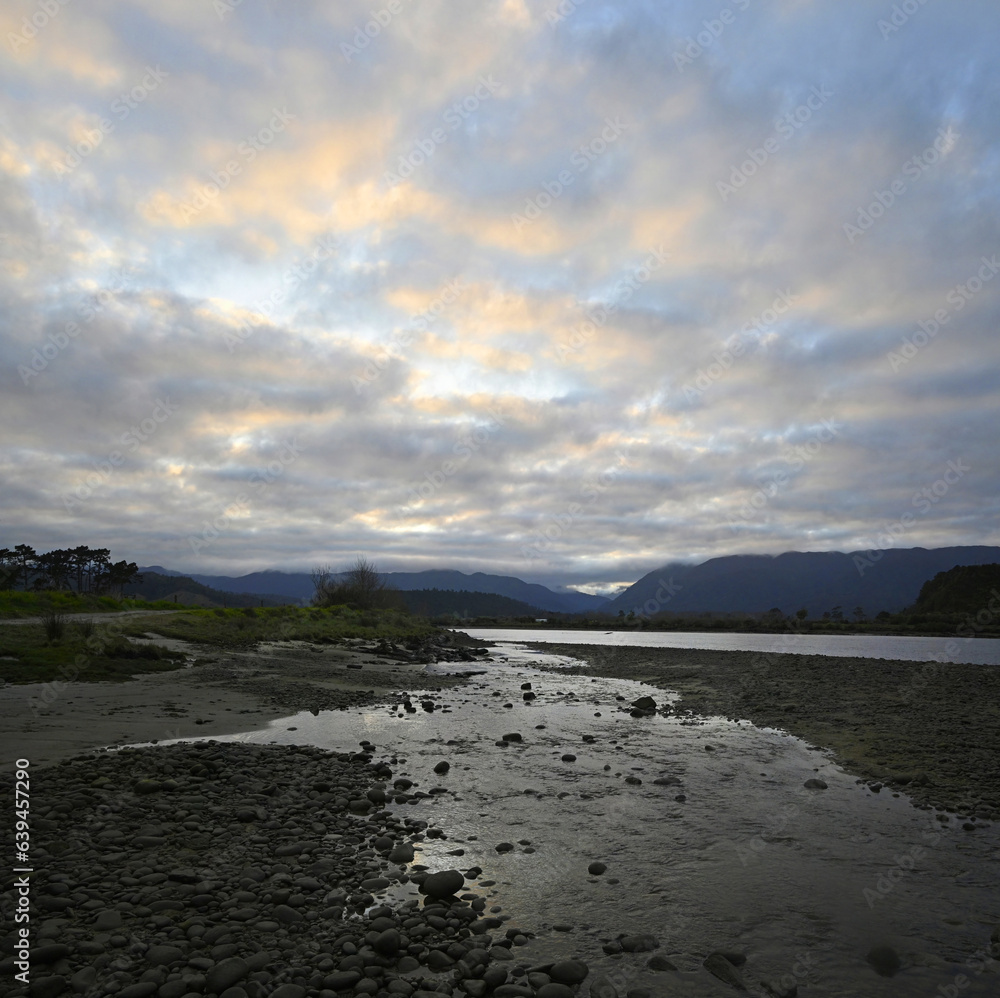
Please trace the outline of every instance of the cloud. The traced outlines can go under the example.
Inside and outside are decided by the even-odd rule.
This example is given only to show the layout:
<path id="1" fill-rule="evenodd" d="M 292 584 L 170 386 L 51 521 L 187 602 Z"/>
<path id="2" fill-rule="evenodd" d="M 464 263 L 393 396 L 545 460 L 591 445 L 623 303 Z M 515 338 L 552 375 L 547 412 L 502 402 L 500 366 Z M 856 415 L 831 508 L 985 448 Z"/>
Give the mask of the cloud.
<path id="1" fill-rule="evenodd" d="M 729 4 L 735 16 L 721 31 L 699 4 L 652 5 L 639 0 L 573 5 L 564 17 L 518 0 L 494 0 L 473 10 L 431 1 L 371 20 L 385 4 L 134 2 L 65 5 L 27 38 L 28 2 L 0 15 L 7 50 L 0 109 L 9 125 L 0 148 L 0 378 L 2 543 L 101 543 L 132 559 L 209 572 L 346 561 L 362 551 L 387 568 L 457 567 L 562 583 L 614 586 L 664 562 L 740 552 L 859 548 L 956 460 L 971 468 L 906 534 L 910 544 L 1000 543 L 995 462 L 998 368 L 996 288 L 987 264 L 998 251 L 995 11 L 990 4 L 926 5 L 887 31 L 887 5 Z M 810 454 L 825 419 L 839 430 Z"/>

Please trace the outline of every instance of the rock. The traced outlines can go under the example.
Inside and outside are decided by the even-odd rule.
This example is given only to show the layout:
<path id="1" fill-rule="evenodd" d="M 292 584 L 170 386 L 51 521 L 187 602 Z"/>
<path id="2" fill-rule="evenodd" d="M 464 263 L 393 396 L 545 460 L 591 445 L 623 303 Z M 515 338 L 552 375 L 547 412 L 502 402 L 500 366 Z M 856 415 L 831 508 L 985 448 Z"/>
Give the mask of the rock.
<path id="1" fill-rule="evenodd" d="M 146 953 L 146 959 L 150 966 L 168 966 L 173 963 L 184 959 L 184 954 L 182 950 L 176 946 L 166 945 L 154 945 L 149 948 Z"/>
<path id="2" fill-rule="evenodd" d="M 456 894 L 464 885 L 465 879 L 462 873 L 456 870 L 446 870 L 428 875 L 423 882 L 422 889 L 429 896 L 435 898 L 443 898 Z"/>
<path id="3" fill-rule="evenodd" d="M 132 984 L 124 988 L 118 992 L 118 998 L 149 998 L 158 990 L 158 985 L 152 981 L 145 981 Z"/>
<path id="4" fill-rule="evenodd" d="M 306 988 L 294 983 L 285 983 L 276 988 L 275 990 L 270 992 L 270 998 L 305 998 L 306 992 Z"/>
<path id="5" fill-rule="evenodd" d="M 450 763 L 444 760 L 443 760 L 434 765 L 434 772 L 437 774 L 443 774 L 448 772 L 450 768 Z"/>
<path id="6" fill-rule="evenodd" d="M 389 862 L 396 864 L 403 864 L 413 862 L 415 854 L 413 845 L 405 843 L 397 845 L 389 852 L 388 857 Z"/>
<path id="7" fill-rule="evenodd" d="M 570 762 L 575 762 L 577 757 L 574 754 L 569 753 L 561 755 L 561 761 L 569 763 Z"/>
<path id="8" fill-rule="evenodd" d="M 615 987 L 607 976 L 603 975 L 598 975 L 591 981 L 590 988 L 590 994 L 591 998 L 618 998 L 618 994 Z"/>
<path id="9" fill-rule="evenodd" d="M 647 695 L 639 698 L 632 702 L 631 706 L 640 710 L 647 711 L 655 711 L 657 707 L 656 701 L 652 697 Z"/>
<path id="10" fill-rule="evenodd" d="M 587 977 L 589 970 L 586 964 L 578 960 L 570 959 L 557 962 L 551 966 L 548 972 L 553 981 L 560 984 L 571 985 L 580 983 Z"/>
<path id="11" fill-rule="evenodd" d="M 668 959 L 660 955 L 655 955 L 647 961 L 646 966 L 651 970 L 659 972 L 664 971 L 677 971 L 678 968 Z"/>
<path id="12" fill-rule="evenodd" d="M 866 960 L 881 977 L 893 977 L 901 967 L 901 961 L 895 950 L 887 945 L 879 945 L 872 948 L 866 956 Z"/>
<path id="13" fill-rule="evenodd" d="M 55 998 L 67 988 L 67 982 L 64 976 L 57 975 L 31 979 L 30 986 L 30 998 Z"/>
<path id="14" fill-rule="evenodd" d="M 79 994 L 84 994 L 92 988 L 97 978 L 97 969 L 93 966 L 89 966 L 78 971 L 70 978 L 70 985 L 75 992 Z"/>
<path id="15" fill-rule="evenodd" d="M 61 943 L 50 943 L 37 946 L 31 949 L 31 962 L 46 965 L 51 965 L 69 956 L 71 952 L 69 946 Z"/>
<path id="16" fill-rule="evenodd" d="M 528 691 L 522 694 L 523 701 L 528 702 L 532 701 L 536 699 L 536 693 Z"/>
<path id="17" fill-rule="evenodd" d="M 100 913 L 97 917 L 94 923 L 94 929 L 98 932 L 105 932 L 120 928 L 122 924 L 121 912 L 112 909 Z"/>
<path id="18" fill-rule="evenodd" d="M 381 932 L 372 944 L 376 952 L 384 956 L 391 956 L 399 952 L 401 942 L 400 932 L 395 928 L 388 928 Z"/>
<path id="19" fill-rule="evenodd" d="M 514 844 L 507 842 L 502 842 L 495 845 L 495 850 L 499 853 L 503 853 L 510 852 L 514 850 Z"/>
<path id="20" fill-rule="evenodd" d="M 815 778 L 811 778 L 805 781 L 804 786 L 809 789 L 815 789 L 824 790 L 828 788 L 828 784 L 821 779 Z"/>
<path id="21" fill-rule="evenodd" d="M 522 734 L 515 732 L 502 735 L 502 741 L 507 742 L 522 742 Z"/>
<path id="22" fill-rule="evenodd" d="M 551 982 L 541 986 L 536 993 L 536 998 L 575 998 L 575 993 L 572 988 L 565 984 L 555 982 Z"/>
<path id="23" fill-rule="evenodd" d="M 206 975 L 206 983 L 209 990 L 219 994 L 245 978 L 250 971 L 246 961 L 238 957 L 232 957 L 223 960 L 213 966 Z"/>
<path id="24" fill-rule="evenodd" d="M 605 864 L 598 861 L 596 861 L 589 864 L 588 869 L 589 874 L 597 876 L 603 874 L 607 868 Z"/>
<path id="25" fill-rule="evenodd" d="M 324 978 L 323 983 L 325 988 L 334 991 L 341 991 L 353 988 L 355 984 L 361 980 L 361 975 L 358 971 L 350 970 L 331 973 Z"/>
<path id="26" fill-rule="evenodd" d="M 637 934 L 620 937 L 620 948 L 626 952 L 650 952 L 658 948 L 660 944 L 658 939 L 654 936 L 650 934 Z"/>
<path id="27" fill-rule="evenodd" d="M 719 980 L 741 991 L 746 991 L 747 989 L 740 973 L 722 953 L 716 952 L 709 955 L 703 963 L 704 967 Z"/>

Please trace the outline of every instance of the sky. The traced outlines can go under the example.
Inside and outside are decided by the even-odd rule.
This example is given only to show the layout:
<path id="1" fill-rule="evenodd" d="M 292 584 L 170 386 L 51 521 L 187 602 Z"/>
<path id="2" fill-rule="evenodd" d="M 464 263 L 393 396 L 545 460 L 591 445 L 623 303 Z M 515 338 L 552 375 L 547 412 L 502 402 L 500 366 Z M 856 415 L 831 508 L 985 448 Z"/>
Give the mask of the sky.
<path id="1" fill-rule="evenodd" d="M 606 593 L 663 564 L 734 554 L 1000 543 L 1000 306 L 1000 62 L 1000 12 L 995 3 L 621 0 L 337 0 L 9 0 L 0 14 L 0 546 L 110 546 L 113 558 L 209 574 L 349 565 L 360 553 L 388 572 L 451 567 Z"/>

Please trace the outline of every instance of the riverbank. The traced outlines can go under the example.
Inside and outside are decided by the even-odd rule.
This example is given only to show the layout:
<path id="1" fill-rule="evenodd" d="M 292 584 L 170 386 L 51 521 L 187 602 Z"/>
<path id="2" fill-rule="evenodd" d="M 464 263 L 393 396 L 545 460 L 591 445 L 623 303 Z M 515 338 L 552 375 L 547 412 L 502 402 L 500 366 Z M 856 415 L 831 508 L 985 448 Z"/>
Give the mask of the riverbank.
<path id="1" fill-rule="evenodd" d="M 142 674 L 124 682 L 63 682 L 8 684 L 0 688 L 0 762 L 7 768 L 18 758 L 29 758 L 34 766 L 49 766 L 93 748 L 236 733 L 264 728 L 269 722 L 301 711 L 346 710 L 372 704 L 385 696 L 386 691 L 449 686 L 462 681 L 461 676 L 426 676 L 423 662 L 409 662 L 382 643 L 357 640 L 343 645 L 316 645 L 301 641 L 262 644 L 252 651 L 231 652 L 196 646 L 174 639 L 156 638 L 157 642 L 187 653 L 190 660 L 201 663 L 167 672 Z M 430 660 L 449 655 L 449 649 L 437 648 L 424 657 Z"/>
<path id="2" fill-rule="evenodd" d="M 870 783 L 903 790 L 920 804 L 982 818 L 1000 819 L 1000 668 L 986 666 L 925 663 L 825 656 L 531 643 L 540 650 L 584 659 L 589 665 L 574 672 L 641 681 L 682 695 L 675 711 L 748 720 L 758 726 L 779 728 L 831 751 L 845 769 Z"/>
<path id="3" fill-rule="evenodd" d="M 436 872 L 412 862 L 424 836 L 436 834 L 423 819 L 398 816 L 385 808 L 427 797 L 390 786 L 392 762 L 374 761 L 371 752 L 333 753 L 309 747 L 274 747 L 202 742 L 97 755 L 39 771 L 29 766 L 23 783 L 30 786 L 30 865 L 36 871 L 6 893 L 4 909 L 32 916 L 26 945 L 11 921 L 0 960 L 6 995 L 54 998 L 64 994 L 137 998 L 225 995 L 229 998 L 297 998 L 343 994 L 416 996 L 507 994 L 499 990 L 510 978 L 527 983 L 528 962 L 515 962 L 513 950 L 530 941 L 521 931 L 498 932 L 505 923 L 481 896 L 465 891 L 483 875 L 479 868 Z M 572 998 L 571 985 L 587 977 L 587 965 L 569 958 L 533 967 L 531 987 L 510 992 L 548 998 Z M 420 883 L 424 894 L 394 908 L 376 901 L 390 886 Z M 13 773 L 3 773 L 3 784 L 13 795 Z"/>

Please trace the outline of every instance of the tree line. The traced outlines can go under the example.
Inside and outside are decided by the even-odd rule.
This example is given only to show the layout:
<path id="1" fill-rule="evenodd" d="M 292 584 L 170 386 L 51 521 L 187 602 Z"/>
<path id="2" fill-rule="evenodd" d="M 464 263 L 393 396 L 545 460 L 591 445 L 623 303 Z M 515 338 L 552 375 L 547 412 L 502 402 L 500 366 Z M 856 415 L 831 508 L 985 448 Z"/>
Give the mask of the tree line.
<path id="1" fill-rule="evenodd" d="M 143 581 L 135 563 L 123 561 L 111 563 L 109 548 L 94 549 L 81 545 L 71 549 L 55 549 L 40 554 L 28 544 L 19 544 L 12 548 L 0 548 L 0 589 L 17 589 L 36 592 L 53 590 L 100 595 L 122 595 L 125 586 Z"/>

